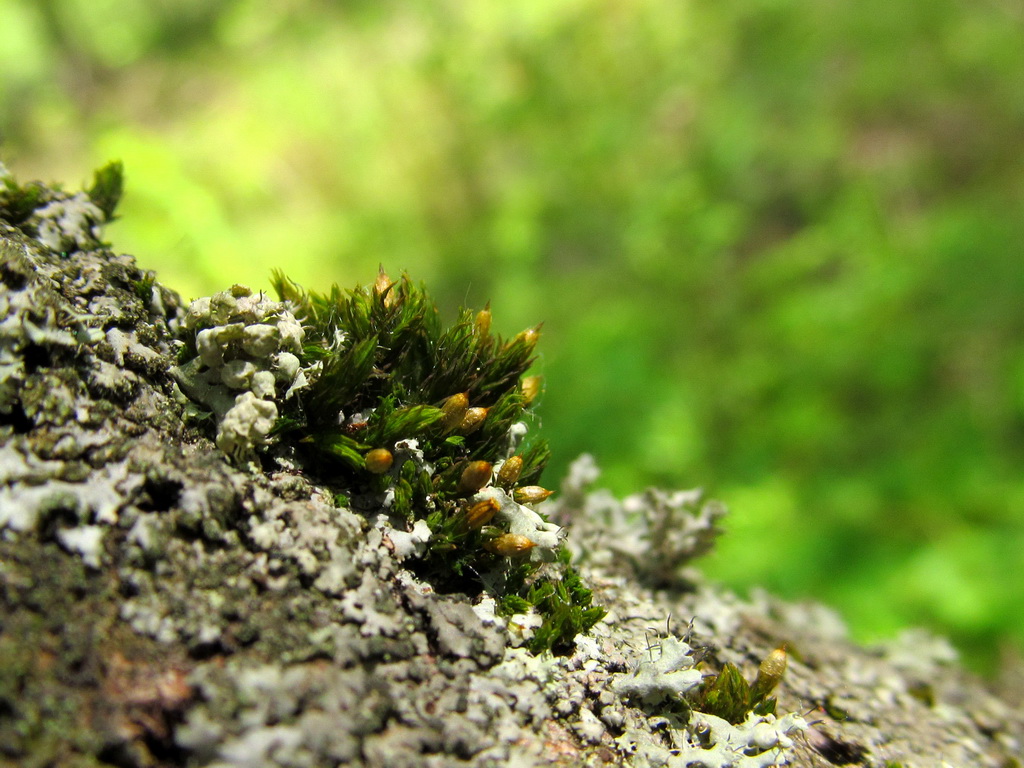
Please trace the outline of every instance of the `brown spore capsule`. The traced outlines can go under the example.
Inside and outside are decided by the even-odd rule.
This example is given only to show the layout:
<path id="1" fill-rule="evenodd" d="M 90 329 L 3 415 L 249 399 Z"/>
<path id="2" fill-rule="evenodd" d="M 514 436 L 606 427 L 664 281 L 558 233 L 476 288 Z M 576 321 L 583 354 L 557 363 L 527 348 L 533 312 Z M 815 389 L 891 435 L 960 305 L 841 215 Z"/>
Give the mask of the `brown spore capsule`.
<path id="1" fill-rule="evenodd" d="M 474 322 L 475 331 L 480 338 L 485 338 L 489 335 L 491 324 L 491 312 L 488 304 L 483 310 L 479 311 L 475 317 Z"/>
<path id="2" fill-rule="evenodd" d="M 488 498 L 473 504 L 466 512 L 466 524 L 469 529 L 477 529 L 489 523 L 500 509 L 500 505 L 494 498 Z"/>
<path id="3" fill-rule="evenodd" d="M 515 489 L 513 493 L 513 497 L 516 502 L 520 504 L 535 504 L 543 501 L 552 495 L 554 491 L 543 488 L 544 487 L 533 485 L 535 486 L 523 486 Z"/>
<path id="4" fill-rule="evenodd" d="M 374 284 L 373 289 L 375 293 L 384 297 L 384 304 L 389 307 L 393 306 L 396 300 L 390 291 L 394 284 L 390 279 L 382 265 L 380 265 L 377 277 Z"/>
<path id="5" fill-rule="evenodd" d="M 448 432 L 460 426 L 464 419 L 469 408 L 469 402 L 467 393 L 457 393 L 445 399 L 441 406 L 442 416 L 440 423 L 444 431 Z"/>
<path id="6" fill-rule="evenodd" d="M 458 485 L 458 491 L 465 493 L 472 493 L 480 490 L 490 482 L 492 471 L 492 464 L 486 461 L 473 461 L 466 465 L 461 474 Z"/>
<path id="7" fill-rule="evenodd" d="M 481 427 L 488 413 L 488 409 L 481 407 L 470 407 L 466 412 L 459 426 L 458 430 L 461 434 L 466 435 L 470 434 Z"/>
<path id="8" fill-rule="evenodd" d="M 542 383 L 542 376 L 530 376 L 524 378 L 521 383 L 521 391 L 526 405 L 531 404 L 537 398 L 541 391 Z"/>
<path id="9" fill-rule="evenodd" d="M 517 334 L 510 344 L 518 344 L 524 346 L 530 351 L 534 348 L 539 340 L 540 334 L 540 325 L 532 328 L 526 329 Z"/>
<path id="10" fill-rule="evenodd" d="M 383 448 L 377 448 L 368 452 L 364 458 L 365 466 L 368 471 L 375 474 L 383 474 L 389 471 L 393 465 L 394 457 L 390 450 Z"/>
<path id="11" fill-rule="evenodd" d="M 496 480 L 498 485 L 506 489 L 513 485 L 518 479 L 522 471 L 524 462 L 520 456 L 516 455 L 511 457 L 504 461 L 498 472 Z"/>
<path id="12" fill-rule="evenodd" d="M 756 679 L 751 687 L 752 697 L 756 700 L 760 700 L 766 697 L 776 688 L 783 677 L 787 667 L 788 657 L 784 645 L 770 652 L 761 663 Z"/>
<path id="13" fill-rule="evenodd" d="M 485 548 L 496 554 L 507 557 L 513 557 L 527 552 L 537 545 L 537 544 L 527 537 L 519 534 L 506 533 L 484 544 Z"/>

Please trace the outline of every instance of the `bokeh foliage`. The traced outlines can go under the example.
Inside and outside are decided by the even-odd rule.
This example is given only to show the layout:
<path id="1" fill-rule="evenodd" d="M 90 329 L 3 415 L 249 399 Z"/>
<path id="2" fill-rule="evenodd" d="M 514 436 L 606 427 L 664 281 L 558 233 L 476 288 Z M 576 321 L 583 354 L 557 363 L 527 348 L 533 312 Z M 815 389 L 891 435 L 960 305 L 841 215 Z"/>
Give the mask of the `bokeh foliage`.
<path id="1" fill-rule="evenodd" d="M 267 288 L 273 267 L 308 286 L 366 283 L 379 263 L 425 281 L 445 306 L 493 304 L 510 331 L 545 320 L 542 369 L 549 389 L 539 411 L 555 454 L 551 478 L 579 451 L 593 451 L 616 490 L 703 484 L 734 508 L 730 531 L 708 569 L 737 586 L 761 584 L 790 595 L 810 595 L 839 605 L 863 637 L 919 622 L 951 634 L 972 654 L 991 657 L 1001 637 L 1024 640 L 1024 157 L 1024 14 L 1018 4 L 996 0 L 927 0 L 797 3 L 792 0 L 337 3 L 300 0 L 272 5 L 248 0 L 8 0 L 0 9 L 0 128 L 3 156 L 19 176 L 76 181 L 111 158 L 125 161 L 128 192 L 109 237 L 190 297 L 240 282 Z"/>

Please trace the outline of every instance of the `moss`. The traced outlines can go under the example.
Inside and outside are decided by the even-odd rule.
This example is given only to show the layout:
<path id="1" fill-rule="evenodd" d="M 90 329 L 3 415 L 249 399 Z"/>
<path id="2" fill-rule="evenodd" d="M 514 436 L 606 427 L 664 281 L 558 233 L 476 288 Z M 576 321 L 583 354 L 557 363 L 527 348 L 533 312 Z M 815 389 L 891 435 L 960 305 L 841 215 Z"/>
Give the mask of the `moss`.
<path id="1" fill-rule="evenodd" d="M 532 607 L 536 608 L 544 618 L 544 622 L 534 633 L 526 645 L 535 653 L 547 650 L 567 650 L 578 633 L 588 631 L 607 614 L 603 607 L 593 605 L 592 593 L 584 584 L 577 570 L 570 565 L 570 553 L 562 548 L 558 553 L 558 558 L 563 567 L 559 577 L 546 576 L 531 580 L 532 574 L 528 568 L 516 569 L 510 573 L 506 594 L 498 603 L 498 614 L 507 616 L 528 611 Z"/>
<path id="2" fill-rule="evenodd" d="M 734 664 L 727 662 L 719 674 L 705 678 L 697 694 L 696 705 L 699 710 L 719 717 L 735 725 L 743 722 L 751 713 L 762 716 L 775 715 L 777 702 L 772 693 L 783 677 L 787 664 L 787 656 L 784 648 L 779 648 L 769 654 L 761 663 L 757 676 L 751 684 L 747 682 L 738 668 Z"/>
<path id="3" fill-rule="evenodd" d="M 393 282 L 382 271 L 373 285 L 345 291 L 336 286 L 325 293 L 305 290 L 278 272 L 272 280 L 282 304 L 260 303 L 260 317 L 246 315 L 255 300 L 243 286 L 193 303 L 185 320 L 176 375 L 185 392 L 219 415 L 217 440 L 239 461 L 250 461 L 255 448 L 266 457 L 287 454 L 336 489 L 338 504 L 351 502 L 367 510 L 385 508 L 405 556 L 416 555 L 407 564 L 441 591 L 492 592 L 510 612 L 516 606 L 534 607 L 545 619 L 529 645 L 535 652 L 568 648 L 577 634 L 588 629 L 604 615 L 570 565 L 559 528 L 531 507 L 550 493 L 537 485 L 550 453 L 542 439 L 525 444 L 539 379 L 525 376 L 533 361 L 540 330 L 532 327 L 507 340 L 490 332 L 490 311 L 462 310 L 455 323 L 445 328 L 427 291 L 405 276 Z M 247 392 L 235 397 L 221 388 L 245 386 L 282 355 L 276 347 L 254 352 L 260 334 L 300 340 L 301 348 L 280 348 L 289 356 L 297 352 L 299 367 L 286 394 Z M 301 333 L 274 331 L 273 323 L 288 323 L 293 314 L 301 323 Z M 429 539 L 405 536 L 421 520 L 430 530 Z M 277 417 L 271 431 L 262 426 L 266 416 Z M 240 440 L 222 439 L 229 426 Z M 250 400 L 259 413 L 241 412 Z"/>
<path id="4" fill-rule="evenodd" d="M 0 218 L 16 227 L 23 225 L 37 208 L 45 204 L 53 193 L 44 186 L 36 182 L 20 186 L 11 176 L 3 178 L 0 190 Z"/>
<path id="5" fill-rule="evenodd" d="M 491 586 L 507 611 L 531 605 L 545 618 L 529 645 L 535 652 L 569 647 L 576 634 L 589 628 L 604 615 L 570 565 L 567 551 L 558 539 L 552 554 L 557 567 L 541 567 L 545 558 L 530 551 L 539 541 L 530 529 L 516 533 L 517 491 L 538 482 L 550 453 L 543 440 L 524 448 L 517 443 L 529 420 L 537 379 L 524 377 L 533 361 L 539 330 L 530 328 L 507 340 L 490 333 L 490 311 L 462 310 L 455 323 L 445 329 L 427 292 L 405 276 L 394 283 L 382 272 L 373 286 L 344 292 L 336 287 L 326 294 L 305 291 L 278 273 L 273 281 L 281 299 L 293 303 L 307 333 L 303 363 L 322 365 L 321 373 L 283 414 L 277 433 L 292 436 L 305 445 L 311 458 L 360 493 L 385 494 L 397 515 L 411 521 L 425 518 L 432 533 L 428 548 L 414 568 L 444 589 Z M 475 495 L 491 483 L 504 485 L 501 497 Z M 499 472 L 507 464 L 515 471 Z"/>
<path id="6" fill-rule="evenodd" d="M 155 281 L 155 273 L 150 272 L 145 274 L 143 278 L 132 282 L 131 287 L 134 294 L 140 299 L 144 301 L 149 301 Z"/>
<path id="7" fill-rule="evenodd" d="M 124 189 L 123 166 L 122 161 L 112 161 L 95 172 L 93 183 L 87 191 L 87 195 L 92 203 L 104 213 L 105 223 L 112 221 L 115 217 L 115 211 L 120 201 Z"/>

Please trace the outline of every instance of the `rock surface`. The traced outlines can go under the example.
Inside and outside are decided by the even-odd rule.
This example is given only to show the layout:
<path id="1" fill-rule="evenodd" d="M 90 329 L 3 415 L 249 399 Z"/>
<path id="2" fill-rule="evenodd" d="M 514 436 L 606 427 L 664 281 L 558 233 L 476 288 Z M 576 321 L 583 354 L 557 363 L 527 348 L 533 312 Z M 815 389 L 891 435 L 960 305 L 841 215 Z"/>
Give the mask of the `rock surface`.
<path id="1" fill-rule="evenodd" d="M 586 490 L 597 472 L 587 460 L 579 461 L 547 514 L 568 529 L 570 546 L 607 616 L 565 656 L 534 656 L 526 648 L 534 616 L 498 617 L 487 594 L 439 594 L 407 569 L 418 531 L 399 541 L 367 516 L 338 505 L 319 479 L 281 461 L 232 463 L 172 377 L 176 336 L 187 321 L 179 298 L 99 241 L 100 212 L 84 196 L 50 192 L 35 213 L 0 228 L 0 766 L 485 766 L 574 765 L 699 766 L 1019 766 L 1024 749 L 1024 713 L 961 670 L 947 642 L 914 631 L 878 649 L 855 647 L 835 614 L 820 606 L 787 604 L 762 593 L 743 601 L 682 567 L 685 560 L 710 545 L 709 531 L 724 510 L 691 493 L 650 492 L 623 500 Z M 790 651 L 789 667 L 779 692 L 778 714 L 732 724 L 680 705 L 696 680 L 732 661 L 751 679 L 761 658 L 784 643 Z"/>

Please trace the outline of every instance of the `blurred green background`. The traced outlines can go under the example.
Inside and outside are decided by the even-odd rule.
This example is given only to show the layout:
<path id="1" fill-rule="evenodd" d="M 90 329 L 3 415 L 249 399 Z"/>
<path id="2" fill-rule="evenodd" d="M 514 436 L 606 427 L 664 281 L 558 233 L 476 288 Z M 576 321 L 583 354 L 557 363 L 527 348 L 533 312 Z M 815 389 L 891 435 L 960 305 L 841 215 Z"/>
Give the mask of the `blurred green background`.
<path id="1" fill-rule="evenodd" d="M 911 623 L 952 635 L 975 667 L 990 666 L 1000 647 L 1024 645 L 1024 6 L 1013 0 L 819 0 L 541 0 L 408 3 L 226 0 L 0 0 L 0 153 L 18 178 L 86 182 L 95 166 L 120 157 L 126 164 L 129 192 L 109 237 L 190 299 L 239 282 L 262 288 L 276 266 L 309 287 L 370 282 L 378 265 L 424 280 L 448 311 L 491 301 L 497 329 L 507 335 L 544 320 L 542 427 L 556 450 L 548 484 L 583 450 L 594 453 L 614 491 L 702 485 L 733 508 L 728 531 L 705 570 L 740 589 L 759 584 L 790 597 L 812 597 L 840 607 L 860 639 L 882 638 Z"/>

